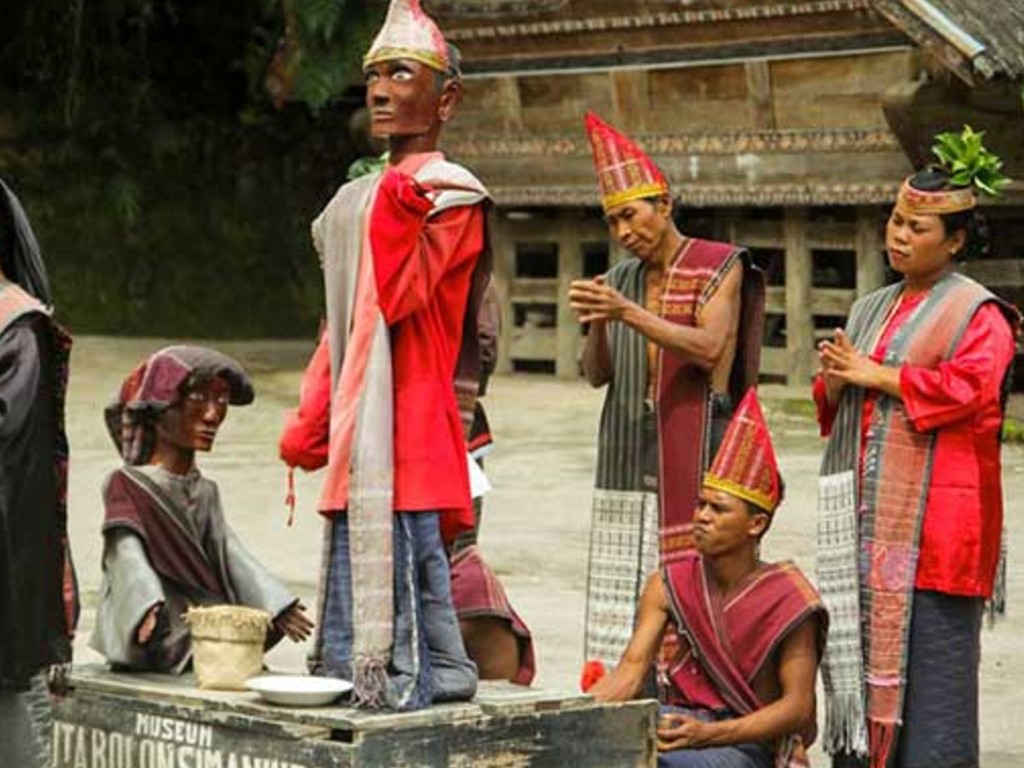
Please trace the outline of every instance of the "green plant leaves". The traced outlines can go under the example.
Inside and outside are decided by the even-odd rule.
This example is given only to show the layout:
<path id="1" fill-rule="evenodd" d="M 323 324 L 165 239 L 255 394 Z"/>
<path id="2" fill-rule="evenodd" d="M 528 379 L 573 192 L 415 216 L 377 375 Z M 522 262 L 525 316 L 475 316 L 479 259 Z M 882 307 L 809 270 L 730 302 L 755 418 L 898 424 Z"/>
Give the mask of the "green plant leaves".
<path id="1" fill-rule="evenodd" d="M 999 157 L 987 149 L 983 144 L 984 132 L 974 131 L 971 126 L 965 125 L 960 133 L 949 132 L 938 134 L 932 150 L 939 160 L 942 167 L 949 173 L 951 182 L 959 186 L 973 186 L 982 192 L 991 196 L 998 196 L 1000 192 L 1011 180 L 1001 172 L 1003 164 Z"/>
<path id="2" fill-rule="evenodd" d="M 388 151 L 377 157 L 361 157 L 354 161 L 349 167 L 347 173 L 347 179 L 350 181 L 372 173 L 383 171 L 387 164 L 389 156 Z"/>

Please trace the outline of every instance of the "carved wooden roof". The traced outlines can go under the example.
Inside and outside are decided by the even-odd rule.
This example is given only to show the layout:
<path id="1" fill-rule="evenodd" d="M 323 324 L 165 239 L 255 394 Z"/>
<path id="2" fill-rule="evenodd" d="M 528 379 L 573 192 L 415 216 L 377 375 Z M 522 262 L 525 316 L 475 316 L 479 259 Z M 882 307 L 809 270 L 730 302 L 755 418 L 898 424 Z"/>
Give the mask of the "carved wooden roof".
<path id="1" fill-rule="evenodd" d="M 438 19 L 448 39 L 462 48 L 467 73 L 562 69 L 578 67 L 634 66 L 801 53 L 809 51 L 836 51 L 907 44 L 906 35 L 873 9 L 871 0 L 627 0 L 433 0 L 425 5 Z"/>
<path id="2" fill-rule="evenodd" d="M 967 81 L 979 75 L 985 78 L 1004 76 L 1013 79 L 1024 79 L 1024 2 L 1020 0 L 873 0 L 873 5 L 918 44 L 935 54 Z"/>

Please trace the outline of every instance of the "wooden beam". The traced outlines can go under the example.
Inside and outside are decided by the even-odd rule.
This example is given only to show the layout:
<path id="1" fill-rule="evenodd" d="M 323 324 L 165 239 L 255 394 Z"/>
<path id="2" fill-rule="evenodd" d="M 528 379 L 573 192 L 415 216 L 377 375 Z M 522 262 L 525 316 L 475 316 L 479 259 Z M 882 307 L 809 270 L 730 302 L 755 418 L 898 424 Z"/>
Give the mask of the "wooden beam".
<path id="1" fill-rule="evenodd" d="M 580 326 L 573 311 L 569 308 L 568 295 L 570 282 L 583 276 L 583 262 L 582 245 L 579 235 L 579 228 L 571 218 L 565 218 L 561 223 L 558 245 L 558 275 L 556 329 L 557 334 L 556 375 L 560 378 L 578 378 L 580 374 L 577 356 L 581 334 Z"/>
<path id="2" fill-rule="evenodd" d="M 510 335 L 509 352 L 510 358 L 514 360 L 533 361 L 550 361 L 555 360 L 557 364 L 558 341 L 556 328 L 517 327 L 513 329 Z"/>
<path id="3" fill-rule="evenodd" d="M 510 285 L 510 303 L 557 303 L 560 287 L 558 278 L 512 278 Z"/>
<path id="4" fill-rule="evenodd" d="M 499 215 L 492 213 L 490 230 L 492 247 L 494 256 L 493 277 L 495 286 L 499 299 L 501 320 L 499 334 L 496 367 L 497 373 L 509 373 L 512 369 L 511 342 L 514 320 L 511 298 L 511 282 L 514 275 L 515 253 L 508 223 Z"/>
<path id="5" fill-rule="evenodd" d="M 775 130 L 776 124 L 773 105 L 771 71 L 768 61 L 764 59 L 755 59 L 744 63 L 749 98 L 753 108 L 755 128 L 766 130 Z"/>
<path id="6" fill-rule="evenodd" d="M 514 135 L 522 132 L 523 128 L 522 121 L 522 107 L 518 81 L 517 77 L 505 75 L 498 75 L 493 78 L 493 83 L 502 117 L 505 134 Z"/>
<path id="7" fill-rule="evenodd" d="M 809 293 L 809 304 L 804 309 L 805 313 L 812 316 L 840 316 L 848 314 L 850 308 L 857 295 L 854 290 L 838 289 L 812 288 Z M 767 288 L 765 312 L 769 314 L 783 314 L 787 312 L 787 289 L 779 286 L 771 286 Z"/>
<path id="8" fill-rule="evenodd" d="M 639 134 L 646 133 L 650 130 L 647 119 L 651 111 L 649 87 L 648 69 L 629 69 L 625 70 L 613 70 L 610 75 L 613 102 L 616 114 L 616 124 L 626 126 L 629 133 Z"/>
<path id="9" fill-rule="evenodd" d="M 857 209 L 856 232 L 856 281 L 857 295 L 862 296 L 882 286 L 885 281 L 885 258 L 883 254 L 883 241 L 877 207 L 861 206 Z"/>
<path id="10" fill-rule="evenodd" d="M 990 260 L 969 262 L 961 269 L 964 273 L 986 286 L 990 288 L 999 287 L 1010 287 L 1019 288 L 1024 285 L 1024 261 L 1015 259 L 1008 260 Z"/>
<path id="11" fill-rule="evenodd" d="M 760 374 L 764 375 L 781 376 L 786 376 L 788 373 L 788 353 L 786 349 L 775 347 L 762 347 L 760 362 Z"/>
<path id="12" fill-rule="evenodd" d="M 809 381 L 815 368 L 813 361 L 814 348 L 813 319 L 811 310 L 812 261 L 807 239 L 807 212 L 805 208 L 787 207 L 784 216 L 784 233 L 786 276 L 786 334 L 789 363 L 788 384 L 803 385 Z"/>
<path id="13" fill-rule="evenodd" d="M 809 222 L 807 231 L 808 247 L 813 250 L 841 250 L 856 251 L 856 225 L 840 222 L 825 222 L 819 223 Z"/>

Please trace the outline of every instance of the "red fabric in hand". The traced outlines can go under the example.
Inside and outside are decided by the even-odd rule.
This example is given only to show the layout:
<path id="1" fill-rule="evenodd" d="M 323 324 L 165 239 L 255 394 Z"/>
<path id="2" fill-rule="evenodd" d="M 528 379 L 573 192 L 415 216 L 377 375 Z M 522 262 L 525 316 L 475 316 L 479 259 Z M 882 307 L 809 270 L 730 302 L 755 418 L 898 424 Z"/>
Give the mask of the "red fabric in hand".
<path id="1" fill-rule="evenodd" d="M 300 406 L 287 414 L 285 425 L 279 440 L 279 456 L 290 467 L 300 467 L 309 472 L 327 465 L 329 436 L 331 383 L 329 342 L 325 331 L 303 375 L 300 393 Z"/>
<path id="2" fill-rule="evenodd" d="M 604 664 L 599 660 L 588 660 L 584 665 L 581 673 L 580 686 L 582 692 L 586 693 L 598 682 L 605 676 L 606 672 Z"/>

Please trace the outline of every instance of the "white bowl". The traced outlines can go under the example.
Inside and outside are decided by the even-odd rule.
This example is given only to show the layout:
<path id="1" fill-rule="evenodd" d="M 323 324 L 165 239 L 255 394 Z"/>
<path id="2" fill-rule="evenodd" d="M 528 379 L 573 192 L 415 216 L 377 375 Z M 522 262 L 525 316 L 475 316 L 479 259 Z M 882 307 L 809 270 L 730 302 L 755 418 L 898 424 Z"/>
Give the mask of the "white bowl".
<path id="1" fill-rule="evenodd" d="M 249 689 L 256 692 L 269 703 L 291 706 L 322 706 L 331 703 L 341 695 L 350 691 L 353 687 L 351 682 L 339 679 L 313 676 L 269 675 L 249 679 L 246 684 Z"/>

